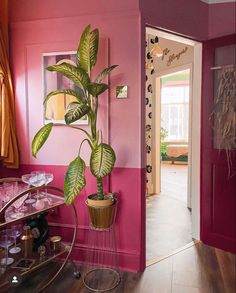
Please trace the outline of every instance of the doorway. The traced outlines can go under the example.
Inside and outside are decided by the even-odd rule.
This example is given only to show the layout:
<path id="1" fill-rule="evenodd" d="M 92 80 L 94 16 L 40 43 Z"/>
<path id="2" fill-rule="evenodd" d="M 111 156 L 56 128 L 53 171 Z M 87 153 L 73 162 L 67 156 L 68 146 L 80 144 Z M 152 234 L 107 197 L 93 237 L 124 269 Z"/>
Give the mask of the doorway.
<path id="1" fill-rule="evenodd" d="M 161 258 L 186 245 L 191 242 L 193 238 L 199 239 L 200 213 L 199 207 L 200 193 L 200 134 L 196 133 L 196 129 L 200 127 L 201 62 L 201 44 L 196 42 L 151 28 L 147 28 L 146 33 L 146 148 L 147 159 L 146 218 L 146 259 L 149 263 L 153 259 Z M 157 41 L 162 51 L 158 58 L 153 58 L 150 63 L 152 47 Z M 193 175 L 197 181 L 193 185 Z M 193 107 L 197 110 L 194 114 Z"/>

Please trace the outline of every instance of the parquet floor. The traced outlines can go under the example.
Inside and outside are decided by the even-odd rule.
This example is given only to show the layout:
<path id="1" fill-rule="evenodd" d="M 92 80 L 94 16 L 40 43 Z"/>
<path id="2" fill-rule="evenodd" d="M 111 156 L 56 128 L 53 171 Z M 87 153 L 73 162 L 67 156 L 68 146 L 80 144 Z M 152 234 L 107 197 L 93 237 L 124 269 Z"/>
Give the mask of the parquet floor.
<path id="1" fill-rule="evenodd" d="M 209 293 L 236 293 L 235 281 L 235 255 L 199 243 L 189 248 L 146 268 L 145 272 L 141 273 L 131 273 L 125 272 L 121 273 L 122 280 L 119 286 L 114 290 L 109 292 L 120 293 Z M 72 266 L 68 264 L 63 273 L 44 293 L 78 293 L 76 292 L 86 293 L 91 292 L 83 286 L 82 279 L 77 280 L 73 275 Z M 9 290 L 10 293 L 33 293 L 39 280 L 46 279 L 53 268 L 52 264 L 45 269 L 40 273 L 36 272 L 34 278 L 32 277 L 22 284 L 20 288 Z M 107 278 L 104 282 L 108 282 Z"/>

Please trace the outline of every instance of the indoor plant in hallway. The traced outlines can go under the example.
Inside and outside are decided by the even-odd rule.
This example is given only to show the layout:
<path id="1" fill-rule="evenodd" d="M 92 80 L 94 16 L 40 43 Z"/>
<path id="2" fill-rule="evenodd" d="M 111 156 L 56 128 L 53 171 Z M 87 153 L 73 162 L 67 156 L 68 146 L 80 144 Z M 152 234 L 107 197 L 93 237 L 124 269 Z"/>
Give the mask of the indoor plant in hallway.
<path id="1" fill-rule="evenodd" d="M 86 167 L 85 161 L 81 158 L 80 153 L 82 145 L 86 142 L 91 151 L 90 160 L 90 169 L 97 182 L 97 190 L 96 194 L 90 195 L 86 202 L 89 209 L 91 224 L 97 228 L 108 228 L 112 223 L 116 204 L 116 200 L 113 194 L 105 194 L 103 188 L 103 178 L 111 173 L 115 163 L 116 158 L 115 153 L 111 146 L 103 142 L 102 131 L 97 129 L 97 117 L 99 105 L 99 96 L 108 89 L 108 85 L 101 82 L 117 65 L 111 66 L 105 69 L 98 75 L 94 81 L 91 80 L 91 72 L 97 61 L 97 56 L 99 44 L 99 33 L 98 29 L 92 30 L 89 24 L 84 30 L 82 34 L 76 56 L 76 64 L 73 64 L 65 62 L 48 67 L 47 70 L 57 72 L 72 81 L 78 90 L 66 89 L 59 89 L 48 94 L 43 102 L 46 103 L 50 98 L 59 94 L 63 94 L 73 96 L 75 100 L 68 105 L 64 117 L 66 123 L 65 127 L 73 127 L 83 132 L 87 136 L 81 143 L 78 149 L 78 155 L 70 163 L 67 169 L 64 180 L 64 186 L 65 202 L 70 205 L 86 185 L 85 171 Z M 54 124 L 50 123 L 43 126 L 36 134 L 32 142 L 32 153 L 35 158 L 40 149 L 44 144 L 52 130 Z M 89 130 L 70 125 L 72 123 L 84 117 L 86 114 L 88 118 Z"/>

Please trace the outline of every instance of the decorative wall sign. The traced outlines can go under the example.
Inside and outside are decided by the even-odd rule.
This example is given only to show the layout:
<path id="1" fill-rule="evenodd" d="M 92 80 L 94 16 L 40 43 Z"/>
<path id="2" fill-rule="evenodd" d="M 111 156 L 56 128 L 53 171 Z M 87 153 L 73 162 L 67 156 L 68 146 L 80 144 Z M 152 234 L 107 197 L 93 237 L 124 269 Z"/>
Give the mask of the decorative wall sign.
<path id="1" fill-rule="evenodd" d="M 169 48 L 165 48 L 163 51 L 162 61 L 164 61 L 166 57 L 167 58 L 168 58 L 166 62 L 167 67 L 168 66 L 171 66 L 172 64 L 175 60 L 179 60 L 183 54 L 184 54 L 188 51 L 188 47 L 186 45 L 182 50 L 177 53 L 171 53 L 171 50 Z"/>
<path id="2" fill-rule="evenodd" d="M 127 98 L 128 96 L 128 87 L 127 85 L 124 85 L 120 86 L 116 86 L 116 98 L 123 99 Z"/>
<path id="3" fill-rule="evenodd" d="M 51 65 L 60 64 L 64 62 L 75 65 L 76 61 L 76 52 L 57 52 L 53 53 L 47 53 L 43 54 L 43 67 L 44 97 L 52 91 L 59 89 L 71 89 L 79 91 L 79 88 L 75 87 L 73 83 L 67 78 L 56 72 L 49 72 L 46 68 Z M 46 124 L 52 122 L 56 124 L 65 124 L 64 117 L 65 112 L 68 104 L 76 100 L 77 99 L 73 96 L 68 95 L 59 93 L 59 94 L 51 97 L 44 105 L 44 123 Z M 72 124 L 87 125 L 88 121 L 87 115 L 79 120 Z"/>

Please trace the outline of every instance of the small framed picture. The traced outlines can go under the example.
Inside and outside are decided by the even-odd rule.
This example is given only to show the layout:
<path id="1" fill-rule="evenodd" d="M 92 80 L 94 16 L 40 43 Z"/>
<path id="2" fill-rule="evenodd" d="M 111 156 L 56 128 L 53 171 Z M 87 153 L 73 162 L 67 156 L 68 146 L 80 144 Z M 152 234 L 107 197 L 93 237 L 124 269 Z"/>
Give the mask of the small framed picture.
<path id="1" fill-rule="evenodd" d="M 126 85 L 120 85 L 122 86 L 117 86 L 116 89 L 116 98 L 123 99 L 127 98 L 128 96 L 128 86 Z"/>

